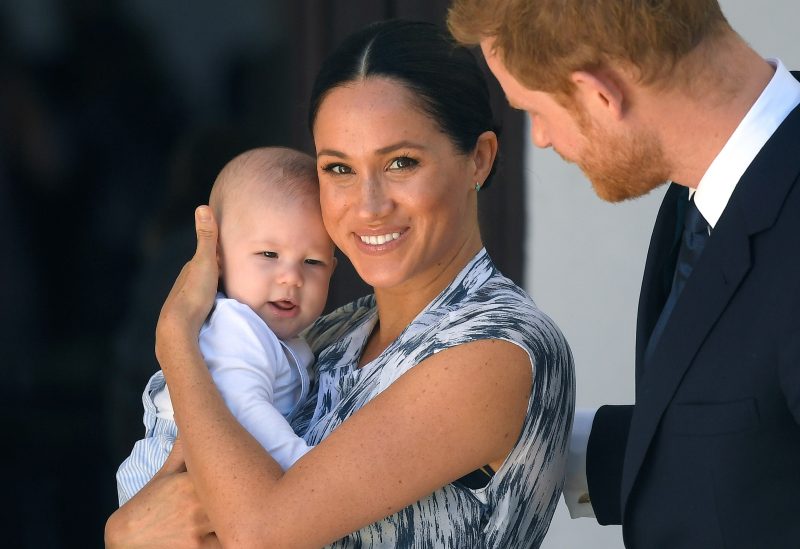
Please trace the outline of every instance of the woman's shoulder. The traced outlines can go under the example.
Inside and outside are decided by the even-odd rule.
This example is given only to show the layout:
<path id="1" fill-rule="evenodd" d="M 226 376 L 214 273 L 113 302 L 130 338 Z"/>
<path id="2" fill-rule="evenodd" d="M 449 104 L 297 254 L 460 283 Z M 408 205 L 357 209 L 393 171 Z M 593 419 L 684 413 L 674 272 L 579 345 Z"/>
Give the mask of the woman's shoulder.
<path id="1" fill-rule="evenodd" d="M 568 368 L 571 361 L 571 352 L 563 334 L 554 321 L 537 306 L 526 292 L 496 270 L 474 284 L 459 284 L 451 287 L 450 292 L 438 305 L 423 312 L 406 331 L 398 344 L 405 365 L 410 361 L 417 363 L 436 353 L 462 345 L 485 340 L 496 340 L 508 342 L 522 348 L 535 362 L 551 364 L 551 368 Z"/>
<path id="2" fill-rule="evenodd" d="M 447 322 L 465 330 L 474 331 L 476 336 L 483 338 L 492 338 L 492 335 L 509 334 L 517 334 L 526 338 L 547 335 L 553 338 L 562 339 L 563 335 L 554 321 L 538 307 L 526 291 L 496 270 L 480 287 L 466 295 L 462 300 L 449 306 Z"/>

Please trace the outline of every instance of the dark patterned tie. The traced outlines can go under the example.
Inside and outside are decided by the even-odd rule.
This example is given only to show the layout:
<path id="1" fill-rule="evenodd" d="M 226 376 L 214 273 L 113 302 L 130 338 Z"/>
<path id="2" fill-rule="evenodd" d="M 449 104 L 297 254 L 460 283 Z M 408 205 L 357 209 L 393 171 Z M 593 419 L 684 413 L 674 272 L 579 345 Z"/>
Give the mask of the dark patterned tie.
<path id="1" fill-rule="evenodd" d="M 661 336 L 674 307 L 698 259 L 702 252 L 710 232 L 710 227 L 696 206 L 692 196 L 687 205 L 684 220 L 684 227 L 674 275 L 671 290 L 652 333 L 645 352 L 645 363 L 649 362 L 651 356 Z"/>

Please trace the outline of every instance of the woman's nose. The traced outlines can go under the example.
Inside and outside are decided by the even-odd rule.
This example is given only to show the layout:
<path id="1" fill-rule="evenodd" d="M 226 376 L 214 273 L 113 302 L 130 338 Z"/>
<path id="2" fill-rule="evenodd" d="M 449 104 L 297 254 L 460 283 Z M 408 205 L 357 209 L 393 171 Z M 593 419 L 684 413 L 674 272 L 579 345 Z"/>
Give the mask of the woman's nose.
<path id="1" fill-rule="evenodd" d="M 362 218 L 367 219 L 377 219 L 385 216 L 392 210 L 392 201 L 386 191 L 384 184 L 376 177 L 370 177 L 362 182 L 360 196 L 359 213 Z"/>

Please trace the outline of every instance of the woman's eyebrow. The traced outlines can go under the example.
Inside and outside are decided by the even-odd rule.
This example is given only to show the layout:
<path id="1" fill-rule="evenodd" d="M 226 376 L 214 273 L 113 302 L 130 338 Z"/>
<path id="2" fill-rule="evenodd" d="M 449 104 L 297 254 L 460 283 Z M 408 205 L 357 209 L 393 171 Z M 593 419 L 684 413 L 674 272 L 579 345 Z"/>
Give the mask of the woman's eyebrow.
<path id="1" fill-rule="evenodd" d="M 383 155 L 399 149 L 410 149 L 425 150 L 429 148 L 422 144 L 407 140 L 403 140 L 375 150 L 375 154 L 379 155 Z M 331 156 L 344 159 L 348 156 L 343 152 L 331 149 L 323 149 L 317 152 L 317 158 L 324 156 Z"/>
<path id="2" fill-rule="evenodd" d="M 346 155 L 342 152 L 330 149 L 323 149 L 317 152 L 317 159 L 321 156 L 332 156 L 340 158 L 346 158 Z"/>
<path id="3" fill-rule="evenodd" d="M 428 149 L 424 145 L 407 140 L 401 141 L 379 149 L 375 152 L 378 154 L 385 154 L 394 151 L 398 149 L 407 148 L 411 148 L 421 150 Z"/>

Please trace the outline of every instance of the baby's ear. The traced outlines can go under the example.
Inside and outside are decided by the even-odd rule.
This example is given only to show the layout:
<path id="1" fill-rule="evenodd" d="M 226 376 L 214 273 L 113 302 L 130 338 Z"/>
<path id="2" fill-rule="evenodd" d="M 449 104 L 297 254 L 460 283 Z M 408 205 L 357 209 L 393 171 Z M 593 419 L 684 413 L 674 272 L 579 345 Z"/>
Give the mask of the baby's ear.
<path id="1" fill-rule="evenodd" d="M 332 257 L 331 268 L 331 273 L 333 273 L 338 263 L 338 259 L 335 255 Z"/>

